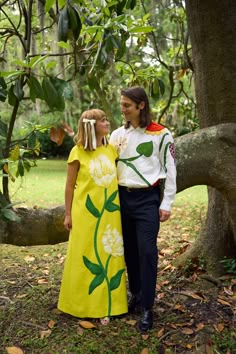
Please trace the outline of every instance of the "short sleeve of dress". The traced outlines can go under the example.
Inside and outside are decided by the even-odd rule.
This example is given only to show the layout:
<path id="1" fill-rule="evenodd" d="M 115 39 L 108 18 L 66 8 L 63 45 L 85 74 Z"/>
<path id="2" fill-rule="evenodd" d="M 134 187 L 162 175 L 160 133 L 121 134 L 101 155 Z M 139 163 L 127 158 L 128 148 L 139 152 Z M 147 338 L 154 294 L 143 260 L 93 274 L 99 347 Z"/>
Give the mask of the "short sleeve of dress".
<path id="1" fill-rule="evenodd" d="M 77 160 L 78 162 L 80 159 L 80 149 L 76 144 L 71 150 L 68 158 L 67 163 L 72 163 L 72 162 Z"/>

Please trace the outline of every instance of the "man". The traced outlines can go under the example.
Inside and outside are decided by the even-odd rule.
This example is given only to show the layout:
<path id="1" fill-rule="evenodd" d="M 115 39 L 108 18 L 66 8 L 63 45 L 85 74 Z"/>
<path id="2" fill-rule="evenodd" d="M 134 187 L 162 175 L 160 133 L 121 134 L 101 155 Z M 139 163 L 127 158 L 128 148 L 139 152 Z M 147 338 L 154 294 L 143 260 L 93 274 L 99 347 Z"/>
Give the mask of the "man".
<path id="1" fill-rule="evenodd" d="M 176 192 L 176 172 L 173 139 L 171 133 L 163 126 L 152 121 L 151 117 L 148 97 L 142 87 L 131 87 L 121 91 L 121 111 L 125 119 L 125 125 L 117 129 L 111 134 L 110 143 L 114 145 L 119 155 L 117 168 L 118 172 L 118 177 L 125 256 L 129 284 L 130 296 L 128 305 L 129 313 L 134 312 L 138 309 L 142 309 L 139 325 L 140 332 L 145 332 L 153 327 L 153 314 L 152 309 L 155 297 L 158 255 L 157 246 L 157 238 L 160 223 L 169 219 L 171 206 Z M 160 179 L 166 179 L 162 201 L 160 201 Z"/>

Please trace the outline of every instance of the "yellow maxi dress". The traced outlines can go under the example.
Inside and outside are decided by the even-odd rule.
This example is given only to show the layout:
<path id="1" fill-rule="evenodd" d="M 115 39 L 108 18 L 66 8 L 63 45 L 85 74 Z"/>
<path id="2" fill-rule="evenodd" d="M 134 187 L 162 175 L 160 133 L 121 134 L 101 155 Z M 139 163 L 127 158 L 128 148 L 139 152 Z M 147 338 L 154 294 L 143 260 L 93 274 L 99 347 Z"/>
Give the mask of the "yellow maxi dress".
<path id="1" fill-rule="evenodd" d="M 72 228 L 70 232 L 68 247 L 58 304 L 58 308 L 62 311 L 80 318 L 99 318 L 127 313 L 127 300 L 125 270 L 123 242 L 121 227 L 119 200 L 115 161 L 117 154 L 112 145 L 98 147 L 95 151 L 84 151 L 83 147 L 77 145 L 72 149 L 68 159 L 68 163 L 78 160 L 80 164 L 75 187 L 72 205 Z"/>

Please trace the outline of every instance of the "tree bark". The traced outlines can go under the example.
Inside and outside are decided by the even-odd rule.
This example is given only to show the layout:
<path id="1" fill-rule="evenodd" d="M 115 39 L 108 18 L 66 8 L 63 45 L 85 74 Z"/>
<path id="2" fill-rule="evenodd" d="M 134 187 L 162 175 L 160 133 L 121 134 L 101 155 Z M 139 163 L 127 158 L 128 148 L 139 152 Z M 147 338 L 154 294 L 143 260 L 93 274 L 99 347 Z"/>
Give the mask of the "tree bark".
<path id="1" fill-rule="evenodd" d="M 19 246 L 27 246 L 49 244 L 54 244 L 67 241 L 69 234 L 67 230 L 66 231 L 63 224 L 64 216 L 64 206 L 60 206 L 55 208 L 49 209 L 33 209 L 19 208 L 15 209 L 16 213 L 21 217 L 21 223 L 11 222 L 4 222 L 0 219 L 0 243 L 11 244 Z"/>
<path id="2" fill-rule="evenodd" d="M 235 84 L 236 74 L 236 43 L 235 39 L 236 23 L 236 2 L 232 0 L 220 1 L 222 0 L 186 0 L 186 10 L 192 48 L 195 85 L 198 114 L 201 128 L 216 126 L 225 123 L 235 123 L 236 111 L 236 88 Z M 201 146 L 197 147 L 203 152 L 203 161 L 207 154 L 211 154 L 210 169 L 207 165 L 209 180 L 206 184 L 213 187 L 208 188 L 208 198 L 209 202 L 206 222 L 198 239 L 190 250 L 180 257 L 179 262 L 188 257 L 199 255 L 199 251 L 204 256 L 208 266 L 212 266 L 212 273 L 218 273 L 220 269 L 220 260 L 225 256 L 236 257 L 236 201 L 235 186 L 236 180 L 235 175 L 236 162 L 234 129 L 234 133 L 229 140 L 229 131 L 222 131 L 220 139 L 222 143 L 228 142 L 222 156 L 218 149 L 212 152 L 212 147 L 209 141 L 205 140 L 205 149 Z M 203 171 L 199 171 L 200 177 Z M 215 182 L 211 183 L 212 177 Z"/>

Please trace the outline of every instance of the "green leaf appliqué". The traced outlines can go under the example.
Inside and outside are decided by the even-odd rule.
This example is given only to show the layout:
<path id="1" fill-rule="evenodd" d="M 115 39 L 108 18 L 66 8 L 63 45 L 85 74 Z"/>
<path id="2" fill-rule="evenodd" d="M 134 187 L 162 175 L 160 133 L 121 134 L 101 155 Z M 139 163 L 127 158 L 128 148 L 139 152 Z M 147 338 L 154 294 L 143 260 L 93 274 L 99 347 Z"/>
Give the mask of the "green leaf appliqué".
<path id="1" fill-rule="evenodd" d="M 103 271 L 100 265 L 96 264 L 92 262 L 85 256 L 83 256 L 83 260 L 86 267 L 89 269 L 92 274 L 99 275 L 103 273 Z"/>
<path id="2" fill-rule="evenodd" d="M 97 218 L 99 218 L 100 214 L 98 210 L 94 205 L 89 195 L 87 195 L 86 203 L 86 207 L 91 214 Z"/>
<path id="3" fill-rule="evenodd" d="M 112 201 L 116 198 L 118 191 L 116 190 L 117 191 L 113 192 L 106 202 L 105 207 L 105 209 L 109 212 L 113 212 L 117 210 L 121 210 L 120 209 L 119 205 L 117 205 Z"/>
<path id="4" fill-rule="evenodd" d="M 103 274 L 98 274 L 100 275 L 96 275 L 91 283 L 89 287 L 89 296 L 95 289 L 95 288 L 99 286 L 104 280 L 105 279 L 105 275 Z"/>
<path id="5" fill-rule="evenodd" d="M 111 291 L 117 289 L 119 287 L 121 280 L 122 275 L 125 269 L 122 269 L 118 271 L 116 275 L 111 278 L 110 283 L 110 289 Z"/>
<path id="6" fill-rule="evenodd" d="M 137 146 L 136 150 L 140 155 L 144 155 L 146 157 L 150 157 L 152 155 L 153 151 L 153 142 L 151 141 L 149 142 L 142 143 Z"/>

